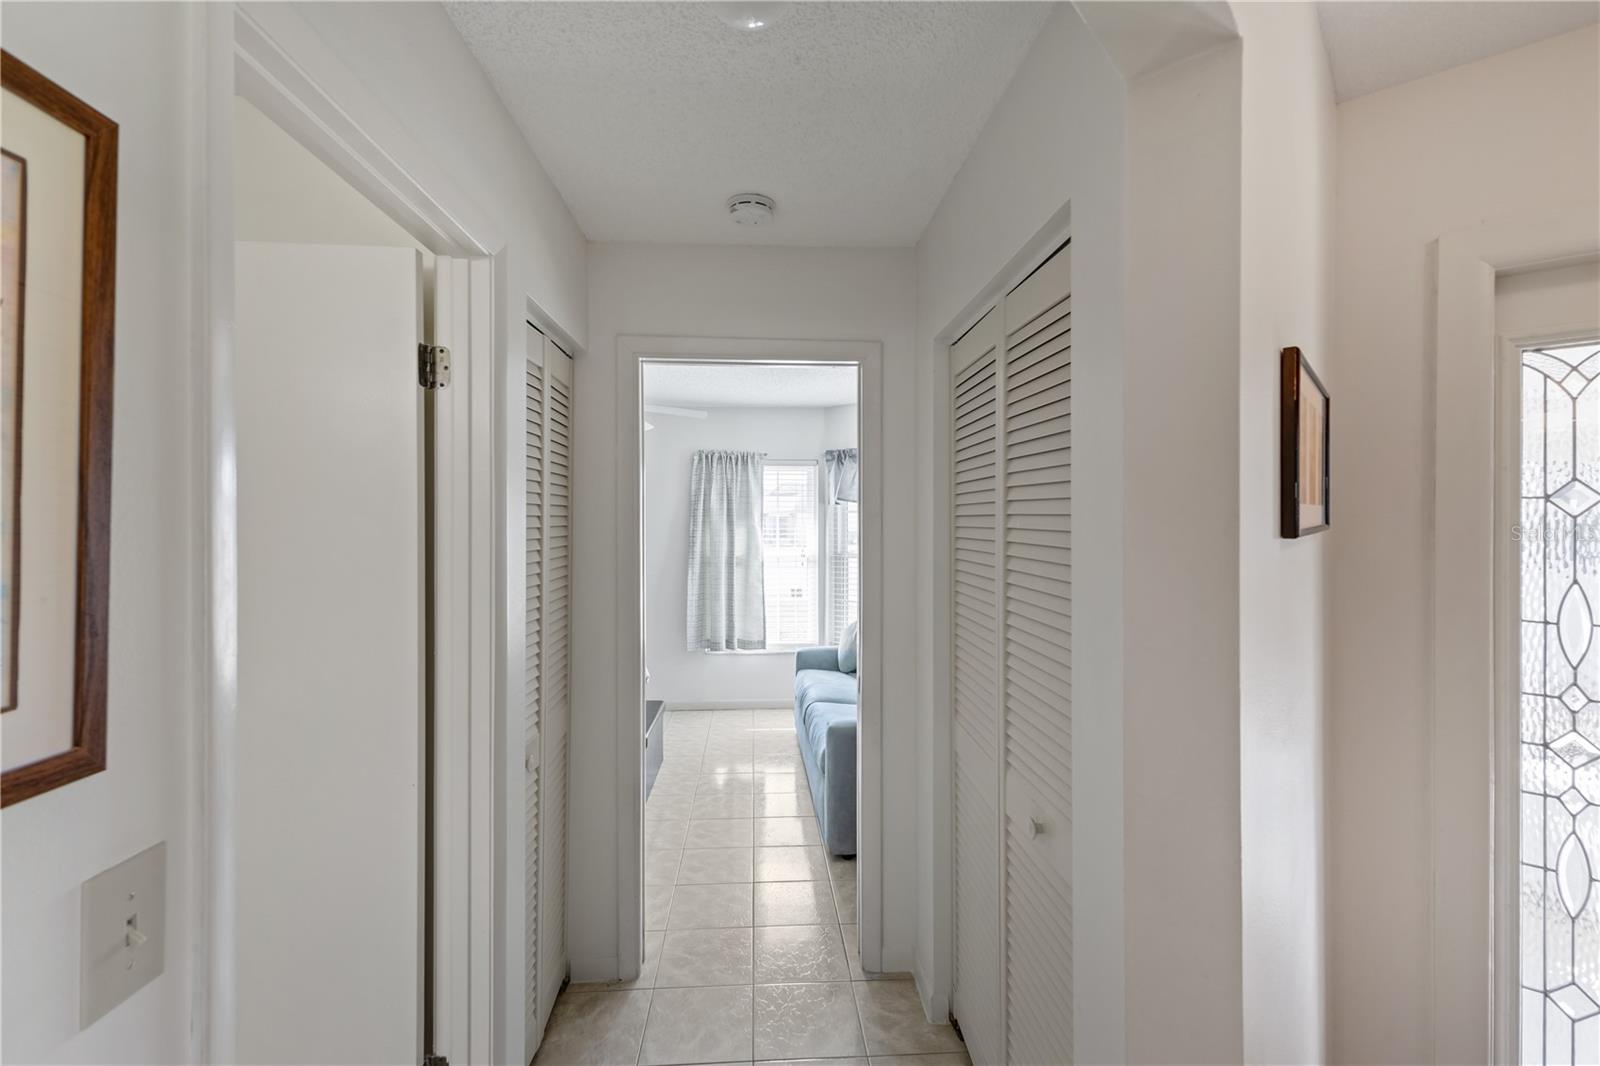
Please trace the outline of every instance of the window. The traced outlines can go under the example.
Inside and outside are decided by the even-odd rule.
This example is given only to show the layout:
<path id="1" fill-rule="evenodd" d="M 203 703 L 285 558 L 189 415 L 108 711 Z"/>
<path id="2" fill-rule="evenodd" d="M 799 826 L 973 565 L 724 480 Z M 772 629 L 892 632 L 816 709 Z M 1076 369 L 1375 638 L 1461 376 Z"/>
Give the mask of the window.
<path id="1" fill-rule="evenodd" d="M 1600 847 L 1600 657 L 1596 627 L 1600 592 L 1600 416 L 1592 383 L 1600 371 L 1600 344 L 1527 349 L 1521 353 L 1521 570 L 1520 795 L 1520 1058 L 1526 1064 L 1591 1062 L 1600 1051 L 1600 925 L 1596 863 Z"/>
<path id="2" fill-rule="evenodd" d="M 842 638 L 845 628 L 858 617 L 860 590 L 860 535 L 858 502 L 829 503 L 827 528 L 828 592 L 827 634 L 829 642 L 836 643 Z"/>
<path id="3" fill-rule="evenodd" d="M 809 645 L 817 643 L 819 599 L 818 526 L 818 470 L 816 462 L 766 462 L 763 477 L 762 535 L 764 558 L 765 606 L 768 647 Z"/>

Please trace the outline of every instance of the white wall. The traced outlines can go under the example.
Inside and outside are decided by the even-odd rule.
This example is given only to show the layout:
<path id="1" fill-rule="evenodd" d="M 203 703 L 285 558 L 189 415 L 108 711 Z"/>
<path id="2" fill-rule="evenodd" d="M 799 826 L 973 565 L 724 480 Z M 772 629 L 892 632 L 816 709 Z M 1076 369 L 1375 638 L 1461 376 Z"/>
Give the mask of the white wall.
<path id="1" fill-rule="evenodd" d="M 1240 4 L 1235 10 L 1243 41 L 1240 306 L 1240 709 L 1244 1021 L 1245 1062 L 1317 1063 L 1324 1055 L 1323 789 L 1328 545 L 1341 529 L 1292 541 L 1279 537 L 1279 351 L 1298 345 L 1336 398 L 1340 393 L 1330 340 L 1335 115 L 1331 80 L 1315 7 L 1291 4 Z"/>
<path id="2" fill-rule="evenodd" d="M 198 915 L 190 821 L 195 809 L 195 744 L 191 666 L 195 502 L 190 448 L 192 358 L 188 312 L 192 186 L 189 169 L 193 82 L 187 31 L 194 10 L 172 4 L 7 4 L 3 17 L 5 48 L 115 120 L 120 125 L 110 606 L 107 771 L 4 809 L 0 816 L 3 857 L 3 1001 L 0 1005 L 0 1056 L 6 1063 L 192 1061 L 191 1000 Z M 168 847 L 165 973 L 83 1032 L 78 1030 L 79 888 L 82 881 L 163 839 Z"/>
<path id="3" fill-rule="evenodd" d="M 1122 525 L 1125 85 L 1117 69 L 1075 10 L 1063 4 L 1051 15 L 931 220 L 917 248 L 917 350 L 919 378 L 918 666 L 918 982 L 932 1011 L 944 1009 L 950 981 L 948 654 L 937 638 L 948 606 L 934 594 L 935 576 L 950 551 L 942 514 L 947 466 L 936 455 L 935 423 L 948 407 L 946 344 L 971 318 L 985 289 L 1047 249 L 1037 242 L 1042 228 L 1054 228 L 1071 202 L 1074 272 L 1075 502 L 1074 555 L 1097 562 L 1075 572 L 1076 639 L 1074 673 L 1074 912 L 1074 921 L 1075 1027 L 1080 1061 L 1119 1061 L 1124 1053 L 1122 869 L 1122 631 L 1119 611 Z"/>
<path id="4" fill-rule="evenodd" d="M 422 251 L 424 339 L 430 338 L 433 317 L 434 257 L 427 247 L 297 140 L 243 97 L 234 96 L 234 240 L 401 247 Z"/>
<path id="5" fill-rule="evenodd" d="M 1591 27 L 1342 104 L 1338 109 L 1334 356 L 1334 528 L 1328 542 L 1331 633 L 1327 779 L 1328 1056 L 1331 1061 L 1424 1061 L 1430 1057 L 1435 997 L 1480 994 L 1488 979 L 1484 973 L 1435 973 L 1430 959 L 1431 885 L 1428 715 L 1430 705 L 1434 362 L 1430 349 L 1431 272 L 1428 245 L 1439 236 L 1491 217 L 1532 213 L 1592 202 L 1600 182 L 1600 99 L 1595 90 L 1600 31 Z"/>
<path id="6" fill-rule="evenodd" d="M 439 4 L 385 2 L 355 5 L 333 3 L 245 4 L 248 13 L 407 170 L 421 181 L 448 212 L 495 253 L 504 253 L 506 303 L 499 309 L 508 335 L 519 345 L 525 301 L 530 298 L 581 348 L 586 330 L 585 239 L 554 186 Z"/>
<path id="7" fill-rule="evenodd" d="M 1508 338 L 1523 338 L 1544 334 L 1553 329 L 1567 328 L 1581 322 L 1585 311 L 1591 319 L 1600 314 L 1600 302 L 1595 301 L 1595 293 L 1600 292 L 1600 260 L 1590 260 L 1500 276 L 1496 280 L 1495 328 L 1497 333 Z"/>
<path id="8" fill-rule="evenodd" d="M 646 694 L 674 706 L 712 704 L 787 705 L 793 698 L 794 656 L 792 651 L 710 654 L 686 648 L 687 576 L 689 530 L 689 484 L 694 452 L 701 449 L 761 451 L 771 460 L 820 460 L 825 447 L 837 447 L 827 437 L 829 416 L 836 410 L 851 412 L 847 441 L 855 439 L 854 408 L 709 408 L 705 420 L 661 415 L 647 416 L 655 428 L 644 435 L 645 471 L 645 658 L 651 674 Z M 647 382 L 644 402 L 650 402 Z"/>
<path id="9" fill-rule="evenodd" d="M 575 572 L 571 829 L 574 840 L 610 840 L 615 827 L 615 556 L 613 480 L 616 476 L 615 339 L 620 334 L 881 341 L 884 348 L 883 470 L 915 469 L 914 273 L 911 250 L 855 250 L 755 247 L 595 244 L 589 252 L 590 355 L 577 361 L 576 408 Z M 916 895 L 915 692 L 887 681 L 884 688 L 884 966 L 891 970 L 911 969 L 916 919 L 912 908 L 894 903 Z M 912 553 L 893 549 L 915 540 L 914 478 L 889 476 L 884 504 L 884 678 L 913 676 L 915 580 Z M 617 856 L 612 848 L 574 848 L 570 861 L 569 945 L 573 960 L 601 964 L 617 957 Z"/>
<path id="10" fill-rule="evenodd" d="M 1128 256 L 1124 500 L 1124 887 L 1126 903 L 1127 1057 L 1130 1062 L 1240 1062 L 1242 1055 L 1239 688 L 1240 46 L 1234 41 L 1141 77 L 1130 85 L 1128 108 Z M 1075 550 L 1075 576 L 1094 563 Z M 1159 1017 L 1144 1009 L 1150 1003 L 1174 1004 Z M 1182 870 L 1181 892 L 1162 881 Z"/>
<path id="11" fill-rule="evenodd" d="M 234 139 L 235 239 L 239 241 L 282 241 L 422 248 L 414 237 L 301 144 L 243 97 L 234 97 Z"/>
<path id="12" fill-rule="evenodd" d="M 824 449 L 841 449 L 857 447 L 858 427 L 858 407 L 854 405 L 839 405 L 823 409 L 824 420 L 823 441 Z"/>

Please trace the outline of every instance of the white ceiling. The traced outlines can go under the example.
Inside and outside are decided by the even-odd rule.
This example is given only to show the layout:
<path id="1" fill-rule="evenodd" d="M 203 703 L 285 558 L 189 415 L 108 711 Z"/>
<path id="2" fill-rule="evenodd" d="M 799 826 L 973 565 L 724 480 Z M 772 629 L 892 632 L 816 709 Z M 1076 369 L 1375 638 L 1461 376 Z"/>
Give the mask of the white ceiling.
<path id="1" fill-rule="evenodd" d="M 849 405 L 857 403 L 857 370 L 850 366 L 805 366 L 789 365 L 646 363 L 644 367 L 643 403 L 698 409 L 733 407 L 827 407 Z"/>
<path id="2" fill-rule="evenodd" d="M 1435 0 L 1431 2 L 1394 2 L 1390 0 L 1322 0 L 1318 6 L 1337 99 L 1347 100 L 1483 58 L 1596 22 L 1600 17 L 1600 4 L 1592 0 Z"/>
<path id="3" fill-rule="evenodd" d="M 750 32 L 728 27 L 709 3 L 555 2 L 490 3 L 452 2 L 446 8 L 590 240 L 902 247 L 915 243 L 1053 5 L 1003 2 L 797 3 L 766 30 Z M 738 192 L 762 192 L 777 200 L 776 218 L 759 228 L 735 225 L 726 214 L 726 199 Z"/>

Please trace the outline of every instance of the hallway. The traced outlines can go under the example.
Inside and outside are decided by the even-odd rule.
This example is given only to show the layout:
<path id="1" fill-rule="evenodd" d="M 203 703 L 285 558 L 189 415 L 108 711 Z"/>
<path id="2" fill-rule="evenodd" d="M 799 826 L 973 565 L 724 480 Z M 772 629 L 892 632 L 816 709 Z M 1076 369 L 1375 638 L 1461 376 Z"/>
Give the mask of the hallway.
<path id="1" fill-rule="evenodd" d="M 646 806 L 645 965 L 638 981 L 571 986 L 561 993 L 536 1063 L 675 1064 L 827 1059 L 839 1066 L 892 1063 L 904 1066 L 961 1066 L 969 1061 L 953 1028 L 926 1023 L 910 975 L 866 975 L 859 962 L 854 859 L 829 858 L 818 844 L 818 832 L 789 710 L 668 711 L 664 763 Z"/>

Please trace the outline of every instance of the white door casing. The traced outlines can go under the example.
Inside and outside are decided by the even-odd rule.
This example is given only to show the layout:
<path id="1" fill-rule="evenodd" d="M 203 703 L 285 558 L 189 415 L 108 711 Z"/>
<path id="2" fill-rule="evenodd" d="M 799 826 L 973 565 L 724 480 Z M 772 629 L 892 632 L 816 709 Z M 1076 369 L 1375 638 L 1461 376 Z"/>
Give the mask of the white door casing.
<path id="1" fill-rule="evenodd" d="M 642 619 L 642 362 L 676 360 L 709 363 L 752 363 L 853 364 L 859 368 L 858 442 L 861 470 L 861 644 L 870 651 L 863 656 L 860 674 L 861 707 L 857 749 L 858 898 L 861 965 L 870 972 L 883 969 L 882 816 L 883 802 L 883 679 L 874 649 L 881 648 L 882 586 L 882 346 L 880 342 L 801 339 L 751 339 L 629 335 L 617 337 L 616 384 L 617 437 L 616 505 L 617 509 L 617 720 L 616 741 L 618 865 L 617 958 L 573 961 L 574 980 L 634 979 L 643 965 L 643 733 L 637 723 L 644 696 Z"/>
<path id="2" fill-rule="evenodd" d="M 1582 905 L 1568 922 L 1557 882 L 1577 869 L 1572 837 L 1590 837 L 1595 815 L 1581 804 L 1594 796 L 1594 770 L 1584 770 L 1593 712 L 1579 704 L 1569 719 L 1562 711 L 1570 680 L 1592 697 L 1595 651 L 1573 648 L 1574 625 L 1593 634 L 1589 596 L 1570 592 L 1579 585 L 1593 588 L 1593 567 L 1578 548 L 1592 538 L 1594 515 L 1575 505 L 1542 499 L 1552 495 L 1564 501 L 1571 486 L 1549 476 L 1592 482 L 1594 397 L 1563 376 L 1551 359 L 1535 355 L 1525 370 L 1524 350 L 1593 343 L 1600 334 L 1600 261 L 1590 259 L 1495 279 L 1495 563 L 1496 715 L 1492 779 L 1513 785 L 1496 791 L 1494 833 L 1494 1038 L 1500 1059 L 1528 1063 L 1590 1060 L 1600 1035 L 1600 1018 L 1581 1018 L 1585 994 L 1594 994 L 1592 916 Z M 1569 444 L 1571 453 L 1548 454 L 1555 441 Z M 1580 865 L 1592 877 L 1589 855 Z M 1539 574 L 1531 588 L 1523 578 Z"/>

